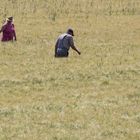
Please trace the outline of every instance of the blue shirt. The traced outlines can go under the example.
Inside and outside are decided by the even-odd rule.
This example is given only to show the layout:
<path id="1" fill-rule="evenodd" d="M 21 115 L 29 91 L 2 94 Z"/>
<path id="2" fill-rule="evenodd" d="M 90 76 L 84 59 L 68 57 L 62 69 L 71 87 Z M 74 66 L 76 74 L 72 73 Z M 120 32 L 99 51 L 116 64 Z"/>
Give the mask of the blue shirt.
<path id="1" fill-rule="evenodd" d="M 65 49 L 69 50 L 71 46 L 72 48 L 74 45 L 74 43 L 72 35 L 65 33 L 63 34 L 61 34 L 58 38 L 56 43 L 56 47 L 61 49 Z"/>

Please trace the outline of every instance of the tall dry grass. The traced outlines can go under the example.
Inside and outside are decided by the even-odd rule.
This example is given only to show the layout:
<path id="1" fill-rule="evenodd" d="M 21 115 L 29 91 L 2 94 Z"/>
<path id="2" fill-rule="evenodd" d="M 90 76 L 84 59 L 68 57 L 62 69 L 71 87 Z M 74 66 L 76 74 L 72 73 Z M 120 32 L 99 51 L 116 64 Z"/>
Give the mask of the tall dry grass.
<path id="1" fill-rule="evenodd" d="M 102 0 L 23 0 L 7 0 L 1 1 L 0 10 L 0 14 L 1 22 L 5 17 L 13 15 L 15 19 L 15 25 L 17 33 L 17 37 L 18 41 L 13 43 L 0 43 L 0 140 L 91 140 L 139 140 L 140 138 L 140 87 L 140 53 L 140 42 L 139 38 L 140 20 L 139 1 L 129 0 L 110 0 L 108 1 Z M 54 47 L 57 36 L 61 33 L 65 32 L 70 25 L 75 31 L 75 45 L 83 52 L 80 57 L 70 49 L 70 57 L 66 59 L 54 59 Z"/>

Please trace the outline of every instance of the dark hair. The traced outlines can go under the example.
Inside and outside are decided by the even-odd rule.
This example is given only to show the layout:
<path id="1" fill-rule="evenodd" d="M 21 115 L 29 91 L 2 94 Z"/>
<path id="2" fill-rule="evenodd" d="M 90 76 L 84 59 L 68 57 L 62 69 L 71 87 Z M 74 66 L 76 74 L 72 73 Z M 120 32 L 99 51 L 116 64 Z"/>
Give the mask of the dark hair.
<path id="1" fill-rule="evenodd" d="M 69 28 L 67 31 L 67 33 L 72 35 L 73 37 L 74 35 L 73 29 Z"/>
<path id="2" fill-rule="evenodd" d="M 8 16 L 7 21 L 13 21 L 13 17 L 9 17 Z"/>

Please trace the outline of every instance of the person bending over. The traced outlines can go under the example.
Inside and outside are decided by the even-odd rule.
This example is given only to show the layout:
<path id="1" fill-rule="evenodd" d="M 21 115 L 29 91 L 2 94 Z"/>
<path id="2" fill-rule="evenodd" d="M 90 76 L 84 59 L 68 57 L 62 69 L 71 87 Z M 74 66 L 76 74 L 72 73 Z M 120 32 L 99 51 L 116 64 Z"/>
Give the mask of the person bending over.
<path id="1" fill-rule="evenodd" d="M 80 56 L 81 52 L 75 47 L 73 39 L 74 34 L 73 30 L 69 28 L 66 33 L 61 34 L 58 38 L 55 45 L 55 57 L 68 57 L 69 55 L 69 49 L 71 48 L 76 51 Z"/>

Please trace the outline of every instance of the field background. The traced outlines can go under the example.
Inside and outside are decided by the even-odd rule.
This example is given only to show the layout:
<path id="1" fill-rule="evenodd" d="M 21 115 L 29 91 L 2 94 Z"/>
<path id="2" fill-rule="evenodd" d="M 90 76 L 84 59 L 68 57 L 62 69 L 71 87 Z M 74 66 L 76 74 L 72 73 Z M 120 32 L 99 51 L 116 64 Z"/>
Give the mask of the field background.
<path id="1" fill-rule="evenodd" d="M 14 20 L 17 34 L 18 41 L 13 43 L 0 43 L 0 140 L 140 140 L 140 0 L 0 0 L 0 21 L 2 25 L 4 19 L 8 16 L 14 16 Z M 66 31 L 68 27 L 72 27 L 75 32 L 75 44 L 82 53 L 80 57 L 72 50 L 70 50 L 70 57 L 65 59 L 58 59 L 54 58 L 54 46 L 58 35 Z"/>

